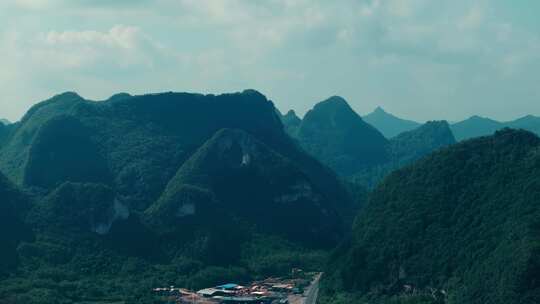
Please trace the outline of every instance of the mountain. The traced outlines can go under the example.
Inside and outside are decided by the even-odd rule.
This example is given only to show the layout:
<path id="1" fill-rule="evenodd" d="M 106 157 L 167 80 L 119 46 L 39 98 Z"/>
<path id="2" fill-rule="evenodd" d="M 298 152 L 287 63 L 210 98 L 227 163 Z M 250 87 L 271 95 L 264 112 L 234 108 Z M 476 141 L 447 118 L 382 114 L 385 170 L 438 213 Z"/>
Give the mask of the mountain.
<path id="1" fill-rule="evenodd" d="M 325 164 L 336 171 L 342 177 L 361 187 L 372 188 L 390 172 L 408 164 L 438 149 L 455 143 L 456 141 L 446 121 L 435 121 L 424 124 L 402 133 L 388 140 L 376 129 L 361 118 L 348 104 L 343 98 L 334 96 L 315 105 L 313 109 L 307 112 L 302 121 L 293 112 L 289 112 L 283 120 L 285 125 L 289 124 L 294 131 L 288 134 L 296 139 L 301 147 Z M 369 117 L 392 117 L 379 108 Z"/>
<path id="2" fill-rule="evenodd" d="M 86 183 L 101 183 L 114 188 L 130 208 L 143 211 L 160 196 L 166 185 L 183 163 L 207 140 L 221 128 L 233 128 L 245 130 L 278 152 L 292 159 L 322 189 L 341 201 L 345 196 L 334 174 L 298 148 L 286 134 L 272 103 L 261 94 L 251 89 L 240 93 L 218 95 L 207 95 L 180 93 L 167 93 L 138 96 L 116 95 L 107 101 L 99 102 L 88 101 L 74 93 L 64 93 L 32 107 L 11 132 L 10 138 L 3 145 L 0 151 L 0 169 L 19 185 L 48 192 L 65 182 Z"/>
<path id="3" fill-rule="evenodd" d="M 522 129 L 530 131 L 540 135 L 540 117 L 529 115 L 512 121 L 502 122 L 496 121 L 491 119 L 478 116 L 473 116 L 463 121 L 456 123 L 451 126 L 453 132 L 458 140 L 463 140 L 475 137 L 490 135 L 496 131 L 505 128 L 509 128 Z"/>
<path id="4" fill-rule="evenodd" d="M 430 121 L 413 130 L 402 133 L 390 139 L 388 147 L 390 155 L 390 160 L 386 163 L 357 172 L 351 179 L 356 183 L 362 185 L 370 189 L 374 187 L 390 173 L 395 170 L 410 164 L 435 151 L 456 143 L 453 133 L 451 132 L 449 124 L 445 121 Z"/>
<path id="5" fill-rule="evenodd" d="M 295 137 L 299 127 L 301 123 L 301 119 L 297 116 L 294 110 L 289 110 L 286 114 L 281 116 L 281 120 L 287 133 L 292 136 Z"/>
<path id="6" fill-rule="evenodd" d="M 11 123 L 9 120 L 5 119 L 0 119 L 0 124 L 2 124 L 7 125 Z"/>
<path id="7" fill-rule="evenodd" d="M 487 118 L 478 116 L 472 116 L 470 118 L 452 125 L 451 128 L 457 140 L 461 140 L 487 135 L 491 135 L 496 131 L 500 129 L 504 128 L 504 125 L 500 122 Z"/>
<path id="8" fill-rule="evenodd" d="M 171 181 L 158 201 L 146 211 L 156 221 L 161 222 L 166 227 L 171 227 L 176 224 L 182 226 L 182 218 L 192 216 L 204 218 L 225 217 L 237 217 L 263 233 L 273 233 L 300 243 L 313 245 L 318 244 L 336 244 L 343 234 L 340 218 L 335 208 L 338 203 L 320 191 L 306 175 L 290 160 L 276 152 L 244 131 L 228 129 L 221 129 L 185 162 Z M 205 213 L 214 213 L 206 217 Z"/>
<path id="9" fill-rule="evenodd" d="M 7 266 L 0 270 L 0 303 L 62 303 L 103 301 L 107 302 L 150 303 L 154 301 L 151 289 L 157 286 L 180 286 L 200 288 L 231 280 L 241 282 L 261 276 L 281 275 L 295 267 L 316 270 L 327 253 L 345 234 L 360 201 L 351 199 L 349 187 L 345 188 L 332 171 L 305 152 L 287 135 L 272 103 L 257 91 L 249 90 L 240 93 L 213 95 L 167 93 L 136 96 L 118 94 L 105 101 L 89 101 L 72 92 L 60 94 L 31 108 L 18 123 L 10 125 L 0 148 L 0 168 L 7 176 L 0 184 L 0 195 L 7 197 L 1 190 L 21 188 L 31 197 L 19 205 L 27 207 L 14 213 L 15 202 L 1 200 L 0 207 L 7 218 L 0 223 L 0 238 L 8 245 L 4 260 Z M 18 237 L 29 229 L 31 237 Z M 10 275 L 4 279 L 2 270 Z"/>
<path id="10" fill-rule="evenodd" d="M 412 130 L 420 126 L 421 124 L 414 121 L 402 119 L 395 116 L 387 112 L 380 107 L 377 107 L 373 112 L 363 117 L 364 121 L 370 124 L 376 128 L 387 138 L 391 138 L 401 133 Z"/>
<path id="11" fill-rule="evenodd" d="M 356 218 L 352 239 L 339 248 L 331 259 L 324 282 L 322 303 L 363 303 L 369 299 L 369 303 L 502 303 L 540 303 L 540 297 L 540 178 L 540 138 L 530 132 L 505 129 L 492 136 L 469 140 L 439 151 L 406 168 L 394 172 L 372 193 L 369 201 Z"/>
<path id="12" fill-rule="evenodd" d="M 363 169 L 382 164 L 388 161 L 390 156 L 387 149 L 388 142 L 379 131 L 364 121 L 348 104 L 343 98 L 335 96 L 315 105 L 304 117 L 298 129 L 296 137 L 303 148 L 342 176 L 349 176 Z"/>
<path id="13" fill-rule="evenodd" d="M 531 115 L 528 115 L 521 118 L 508 122 L 505 123 L 506 126 L 511 128 L 522 129 L 530 131 L 535 133 L 540 136 L 540 117 Z"/>
<path id="14" fill-rule="evenodd" d="M 450 128 L 449 124 L 445 121 L 430 121 L 410 131 L 404 132 L 394 137 L 390 140 L 391 148 L 394 162 L 398 163 L 395 165 L 399 167 L 413 162 L 430 153 L 439 149 L 456 143 L 456 140 Z"/>

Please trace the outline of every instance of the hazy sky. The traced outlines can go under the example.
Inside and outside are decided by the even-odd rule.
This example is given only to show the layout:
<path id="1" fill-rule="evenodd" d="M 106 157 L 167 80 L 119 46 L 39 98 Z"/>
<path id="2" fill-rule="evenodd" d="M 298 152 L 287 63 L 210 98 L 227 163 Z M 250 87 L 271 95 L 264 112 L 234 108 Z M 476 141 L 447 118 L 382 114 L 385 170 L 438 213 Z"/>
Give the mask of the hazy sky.
<path id="1" fill-rule="evenodd" d="M 88 99 L 104 99 L 116 92 L 140 93 L 166 91 L 183 91 L 217 93 L 254 88 L 265 94 L 283 111 L 292 108 L 302 114 L 315 103 L 332 95 L 342 95 L 362 115 L 379 105 L 397 115 L 418 120 L 437 119 L 457 120 L 476 114 L 504 120 L 527 114 L 540 114 L 540 0 L 283 0 L 0 0 L 0 115 L 16 121 L 32 104 L 64 91 L 75 91 Z"/>

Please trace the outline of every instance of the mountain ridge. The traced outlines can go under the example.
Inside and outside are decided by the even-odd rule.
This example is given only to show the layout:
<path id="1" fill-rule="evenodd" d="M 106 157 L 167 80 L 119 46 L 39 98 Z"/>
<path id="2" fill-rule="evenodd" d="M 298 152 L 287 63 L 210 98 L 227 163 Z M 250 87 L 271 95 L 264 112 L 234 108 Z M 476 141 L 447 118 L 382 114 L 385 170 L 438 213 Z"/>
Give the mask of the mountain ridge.
<path id="1" fill-rule="evenodd" d="M 514 120 L 506 121 L 500 121 L 476 115 L 474 115 L 469 118 L 451 125 L 452 130 L 458 140 L 464 140 L 476 137 L 490 135 L 497 131 L 505 128 L 524 129 L 540 135 L 540 117 L 529 114 Z"/>
<path id="2" fill-rule="evenodd" d="M 86 129 L 89 134 L 88 145 L 95 147 L 96 155 L 111 174 L 114 183 L 122 183 L 130 175 L 140 175 L 134 165 L 138 163 L 143 166 L 168 163 L 161 172 L 157 170 L 140 177 L 152 183 L 164 185 L 168 177 L 173 175 L 174 167 L 178 168 L 183 160 L 218 129 L 223 127 L 246 128 L 253 134 L 267 142 L 293 150 L 292 143 L 288 143 L 279 118 L 273 113 L 274 105 L 258 92 L 246 90 L 242 93 L 215 95 L 208 95 L 181 93 L 169 93 L 116 97 L 103 102 L 93 102 L 85 100 L 75 93 L 71 92 L 60 94 L 31 108 L 21 121 L 14 128 L 0 150 L 0 168 L 19 185 L 33 179 L 26 177 L 30 172 L 27 168 L 34 144 L 44 140 L 45 134 L 42 127 L 49 125 L 48 121 L 69 121 L 79 126 L 78 130 Z M 150 143 L 154 145 L 151 149 L 145 136 L 159 136 Z M 59 165 L 71 156 L 67 155 L 62 159 L 55 158 Z M 139 200 L 147 200 L 141 190 Z M 153 196 L 158 196 L 157 192 L 145 191 Z M 151 151 L 161 151 L 163 155 Z"/>

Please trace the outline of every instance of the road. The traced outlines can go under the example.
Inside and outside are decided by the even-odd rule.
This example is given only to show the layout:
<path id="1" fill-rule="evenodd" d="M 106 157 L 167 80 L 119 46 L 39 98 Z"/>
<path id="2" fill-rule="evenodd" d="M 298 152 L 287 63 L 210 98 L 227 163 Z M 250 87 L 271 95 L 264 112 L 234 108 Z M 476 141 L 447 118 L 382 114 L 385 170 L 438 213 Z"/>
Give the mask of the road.
<path id="1" fill-rule="evenodd" d="M 311 285 L 306 289 L 303 295 L 290 295 L 288 298 L 290 304 L 315 304 L 317 301 L 317 299 L 319 291 L 319 284 L 322 274 L 322 273 L 318 274 L 317 274 Z"/>

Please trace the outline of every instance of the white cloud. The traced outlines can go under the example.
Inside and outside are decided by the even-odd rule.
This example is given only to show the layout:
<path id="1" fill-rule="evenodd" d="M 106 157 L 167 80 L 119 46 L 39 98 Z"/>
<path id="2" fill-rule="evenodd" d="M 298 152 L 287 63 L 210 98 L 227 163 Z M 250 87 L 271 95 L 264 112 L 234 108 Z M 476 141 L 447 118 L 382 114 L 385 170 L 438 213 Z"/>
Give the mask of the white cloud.
<path id="1" fill-rule="evenodd" d="M 96 0 L 7 0 L 18 9 L 0 2 L 0 17 L 6 24 L 0 31 L 0 81 L 7 83 L 24 83 L 26 89 L 15 90 L 13 85 L 0 87 L 0 96 L 11 94 L 15 98 L 35 101 L 63 90 L 79 90 L 100 96 L 116 91 L 159 90 L 227 91 L 253 87 L 267 92 L 277 103 L 298 102 L 297 108 L 302 112 L 317 99 L 333 94 L 352 96 L 361 104 L 390 102 L 401 94 L 415 102 L 422 100 L 442 105 L 450 88 L 461 88 L 461 95 L 453 93 L 452 99 L 468 98 L 466 89 L 473 77 L 516 82 L 517 75 L 532 74 L 530 67 L 539 63 L 537 31 L 519 30 L 511 20 L 500 21 L 491 2 L 482 0 L 444 1 L 418 0 L 354 0 L 332 1 L 297 0 L 131 0 L 116 1 Z M 396 96 L 388 95 L 386 87 L 394 87 Z M 34 15 L 39 8 L 39 20 Z"/>
<path id="2" fill-rule="evenodd" d="M 387 11 L 390 15 L 404 18 L 413 16 L 418 10 L 418 8 L 422 6 L 424 1 L 412 0 L 386 0 L 385 3 L 385 7 Z"/>
<path id="3" fill-rule="evenodd" d="M 119 25 L 116 25 L 107 32 L 89 31 L 65 31 L 63 32 L 51 31 L 46 34 L 45 41 L 51 45 L 90 45 L 94 44 L 117 48 L 130 49 L 134 49 L 138 45 L 140 40 L 144 40 L 141 36 L 140 30 L 136 27 Z"/>
<path id="4" fill-rule="evenodd" d="M 159 48 L 150 38 L 141 32 L 139 28 L 132 26 L 116 25 L 107 31 L 102 32 L 93 30 L 75 31 L 51 31 L 41 34 L 35 39 L 31 39 L 27 42 L 32 46 L 28 54 L 37 61 L 42 62 L 55 69 L 64 68 L 82 68 L 106 64 L 112 68 L 117 67 L 130 67 L 136 65 L 147 67 L 153 66 L 153 56 Z"/>
<path id="5" fill-rule="evenodd" d="M 484 8 L 478 5 L 474 5 L 466 14 L 466 15 L 461 18 L 458 23 L 458 27 L 461 29 L 473 29 L 477 28 L 481 25 L 484 20 Z"/>
<path id="6" fill-rule="evenodd" d="M 13 0 L 14 4 L 19 7 L 25 9 L 37 10 L 45 8 L 51 5 L 54 1 L 55 0 Z M 8 0 L 8 2 L 10 1 L 12 0 Z"/>

